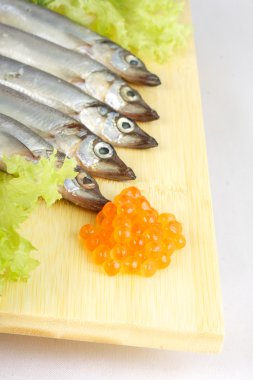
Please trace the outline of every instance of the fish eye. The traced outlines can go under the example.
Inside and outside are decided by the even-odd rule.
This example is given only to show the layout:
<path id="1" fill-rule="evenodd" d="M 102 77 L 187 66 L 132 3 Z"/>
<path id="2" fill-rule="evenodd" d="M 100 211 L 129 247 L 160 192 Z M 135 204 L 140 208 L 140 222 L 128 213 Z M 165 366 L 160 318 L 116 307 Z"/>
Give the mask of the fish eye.
<path id="1" fill-rule="evenodd" d="M 92 179 L 87 176 L 86 175 L 83 179 L 83 184 L 85 185 L 89 185 L 93 183 Z"/>
<path id="2" fill-rule="evenodd" d="M 104 142 L 100 142 L 96 144 L 94 148 L 95 154 L 100 158 L 105 159 L 110 158 L 112 157 L 114 152 L 113 153 L 113 148 L 108 144 Z"/>
<path id="3" fill-rule="evenodd" d="M 127 63 L 128 63 L 132 66 L 141 66 L 141 63 L 135 56 L 131 55 L 127 55 L 125 58 Z"/>
<path id="4" fill-rule="evenodd" d="M 92 189 L 96 187 L 96 184 L 90 175 L 85 172 L 79 165 L 77 165 L 74 170 L 77 172 L 78 172 L 78 174 L 75 179 L 75 180 L 81 188 L 88 189 Z"/>
<path id="5" fill-rule="evenodd" d="M 117 122 L 117 126 L 120 131 L 124 133 L 130 133 L 134 131 L 134 123 L 130 120 L 128 118 L 122 117 L 120 118 L 119 118 Z"/>
<path id="6" fill-rule="evenodd" d="M 87 189 L 90 190 L 90 189 L 94 189 L 96 186 L 96 184 L 95 184 L 93 179 L 87 174 L 85 174 L 82 180 L 82 184 L 86 190 Z"/>
<path id="7" fill-rule="evenodd" d="M 125 100 L 128 101 L 133 102 L 139 100 L 139 96 L 137 92 L 129 87 L 125 86 L 123 88 L 122 86 L 121 93 L 122 95 Z"/>

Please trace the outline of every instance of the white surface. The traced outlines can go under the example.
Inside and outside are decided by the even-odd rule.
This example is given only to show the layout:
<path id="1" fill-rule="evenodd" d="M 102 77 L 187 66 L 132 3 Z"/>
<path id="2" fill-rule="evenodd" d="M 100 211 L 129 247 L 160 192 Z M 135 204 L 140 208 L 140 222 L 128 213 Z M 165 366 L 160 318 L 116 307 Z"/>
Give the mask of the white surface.
<path id="1" fill-rule="evenodd" d="M 221 355 L 212 355 L 181 353 L 113 346 L 15 336 L 0 335 L 0 380 L 59 379 L 63 380 L 96 379 L 169 379 L 222 379 L 245 380 L 253 378 L 253 283 L 252 279 L 253 263 L 252 236 L 253 196 L 252 186 L 253 160 L 253 106 L 252 102 L 253 84 L 253 30 L 252 26 L 253 4 L 252 0 L 192 0 L 192 10 L 194 22 L 199 64 L 208 152 L 220 263 L 226 331 L 224 348 Z"/>

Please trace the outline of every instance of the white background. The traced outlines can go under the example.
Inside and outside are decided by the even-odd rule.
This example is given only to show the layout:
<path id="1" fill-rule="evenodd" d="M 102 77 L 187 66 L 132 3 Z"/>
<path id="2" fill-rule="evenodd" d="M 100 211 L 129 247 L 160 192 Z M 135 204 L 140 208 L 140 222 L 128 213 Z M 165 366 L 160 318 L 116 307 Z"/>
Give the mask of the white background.
<path id="1" fill-rule="evenodd" d="M 253 185 L 253 61 L 253 0 L 191 0 L 200 75 L 209 163 L 220 264 L 226 332 L 223 352 L 219 355 L 194 354 L 104 345 L 16 336 L 0 335 L 0 380 L 56 379 L 64 380 L 95 379 L 170 379 L 230 379 L 253 379 L 253 253 Z"/>

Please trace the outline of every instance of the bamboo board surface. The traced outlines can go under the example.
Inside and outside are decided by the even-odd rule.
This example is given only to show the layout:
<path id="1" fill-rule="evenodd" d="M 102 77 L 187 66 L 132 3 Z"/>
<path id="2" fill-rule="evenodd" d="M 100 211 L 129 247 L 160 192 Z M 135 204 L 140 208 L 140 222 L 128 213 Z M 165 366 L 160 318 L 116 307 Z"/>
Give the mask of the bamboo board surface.
<path id="1" fill-rule="evenodd" d="M 33 273 L 28 283 L 7 284 L 0 306 L 0 332 L 50 337 L 179 350 L 214 352 L 220 351 L 223 338 L 223 322 L 217 257 L 205 143 L 196 60 L 193 39 L 188 50 L 173 59 L 169 64 L 153 66 L 154 71 L 160 75 L 163 85 L 156 88 L 141 88 L 142 96 L 160 113 L 160 120 L 142 126 L 158 139 L 159 147 L 148 151 L 118 150 L 119 154 L 137 174 L 137 180 L 130 183 L 139 187 L 159 211 L 173 212 L 183 224 L 187 245 L 184 249 L 175 253 L 169 268 L 158 272 L 155 276 L 149 279 L 135 276 L 119 275 L 111 279 L 90 262 L 77 237 L 80 226 L 94 221 L 95 215 L 70 205 L 63 201 L 48 209 L 42 203 L 39 208 L 23 226 L 22 233 L 39 249 L 35 255 L 41 263 Z M 111 198 L 129 184 L 100 180 L 100 186 L 104 195 Z"/>

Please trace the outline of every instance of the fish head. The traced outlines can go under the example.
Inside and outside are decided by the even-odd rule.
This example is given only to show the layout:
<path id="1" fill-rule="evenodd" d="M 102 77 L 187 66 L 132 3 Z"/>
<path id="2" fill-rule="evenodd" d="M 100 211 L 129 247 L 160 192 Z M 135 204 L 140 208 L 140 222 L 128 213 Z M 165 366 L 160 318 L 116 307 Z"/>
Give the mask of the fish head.
<path id="1" fill-rule="evenodd" d="M 97 182 L 78 165 L 75 169 L 78 173 L 75 179 L 66 179 L 61 192 L 64 198 L 81 207 L 94 211 L 98 211 L 102 209 L 102 208 L 108 201 L 101 193 L 98 186 Z"/>
<path id="2" fill-rule="evenodd" d="M 105 142 L 98 137 L 91 134 L 83 139 L 76 152 L 76 156 L 80 163 L 85 165 L 88 171 L 96 176 L 109 179 L 121 181 L 130 180 L 137 178 L 134 173 L 118 156 L 114 148 L 109 143 Z"/>
<path id="3" fill-rule="evenodd" d="M 162 84 L 159 77 L 148 70 L 143 61 L 134 55 L 129 51 L 123 48 L 106 38 L 102 38 L 93 44 L 92 53 L 94 56 L 94 58 L 99 60 L 99 55 L 103 54 L 103 59 L 106 60 L 106 66 L 123 78 L 132 83 L 154 86 Z"/>
<path id="4" fill-rule="evenodd" d="M 113 53 L 111 58 L 111 62 L 112 70 L 114 71 L 128 81 L 138 84 L 150 85 L 151 86 L 156 86 L 162 84 L 158 76 L 150 72 L 146 67 L 142 60 L 138 58 L 130 52 L 119 47 Z"/>
<path id="5" fill-rule="evenodd" d="M 147 121 L 155 120 L 159 118 L 157 112 L 150 108 L 150 106 L 144 101 L 139 92 L 131 87 L 124 81 L 115 74 L 105 69 L 98 71 L 94 71 L 87 77 L 85 81 L 79 80 L 73 83 L 95 98 L 108 105 L 115 110 L 134 120 Z"/>
<path id="6" fill-rule="evenodd" d="M 124 115 L 134 120 L 145 121 L 150 121 L 158 119 L 159 117 L 156 111 L 150 108 L 150 107 L 143 99 L 137 90 L 134 89 L 124 82 L 119 79 L 114 81 L 110 88 L 107 92 L 105 102 L 110 105 L 110 106 Z"/>
<path id="7" fill-rule="evenodd" d="M 149 148 L 157 146 L 156 140 L 143 131 L 134 121 L 124 116 L 104 105 L 85 107 L 79 116 L 82 123 L 86 125 L 93 133 L 98 134 L 107 141 L 110 142 L 115 146 L 119 146 L 129 148 Z"/>
<path id="8" fill-rule="evenodd" d="M 141 149 L 145 149 L 154 147 L 158 146 L 157 141 L 143 130 L 132 120 L 121 115 L 117 119 L 115 123 L 120 134 L 119 141 L 119 145 L 123 147 Z"/>

